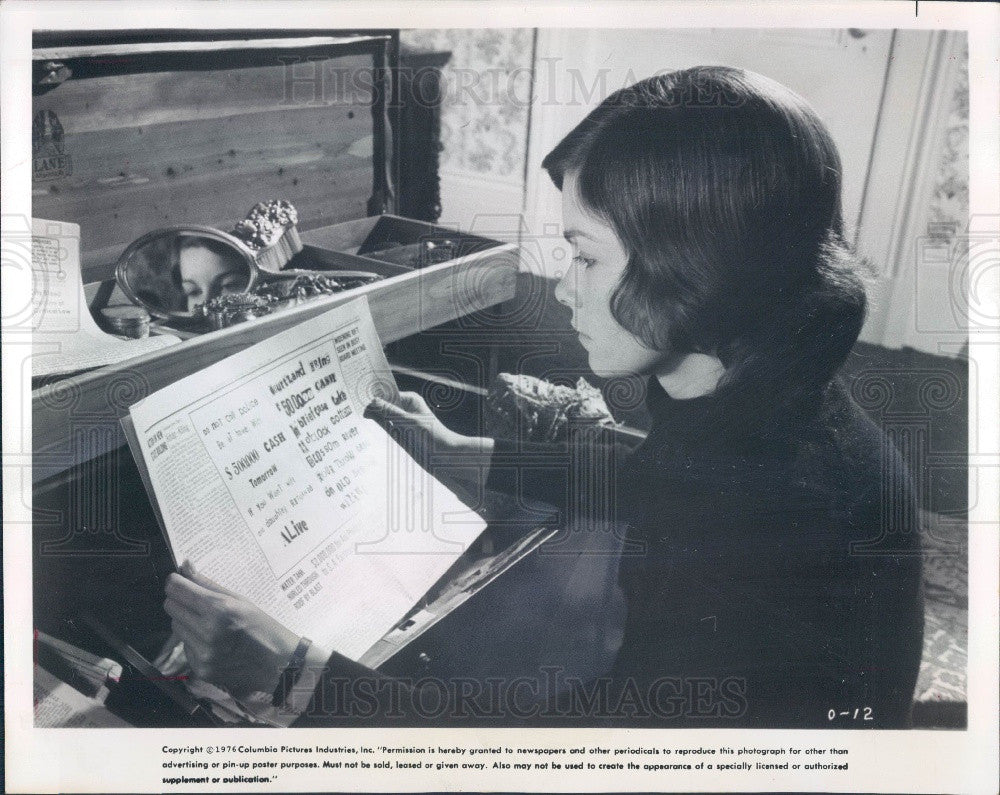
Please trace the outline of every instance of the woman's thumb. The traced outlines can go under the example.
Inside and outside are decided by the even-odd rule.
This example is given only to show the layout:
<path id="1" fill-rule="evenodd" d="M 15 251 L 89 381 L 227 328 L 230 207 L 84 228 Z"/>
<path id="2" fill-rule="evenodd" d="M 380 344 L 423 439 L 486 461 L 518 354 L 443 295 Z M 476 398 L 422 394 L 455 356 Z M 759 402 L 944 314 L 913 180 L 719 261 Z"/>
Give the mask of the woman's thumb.
<path id="1" fill-rule="evenodd" d="M 423 397 L 419 393 L 408 391 L 400 393 L 400 406 L 407 411 L 420 414 L 425 413 L 430 413 L 430 409 Z"/>
<path id="2" fill-rule="evenodd" d="M 378 420 L 401 420 L 406 418 L 407 414 L 406 410 L 381 398 L 375 398 L 368 406 L 365 411 L 365 416 Z"/>
<path id="3" fill-rule="evenodd" d="M 225 595 L 238 597 L 238 595 L 195 570 L 189 559 L 185 560 L 180 567 L 180 572 L 187 578 L 206 589 Z"/>

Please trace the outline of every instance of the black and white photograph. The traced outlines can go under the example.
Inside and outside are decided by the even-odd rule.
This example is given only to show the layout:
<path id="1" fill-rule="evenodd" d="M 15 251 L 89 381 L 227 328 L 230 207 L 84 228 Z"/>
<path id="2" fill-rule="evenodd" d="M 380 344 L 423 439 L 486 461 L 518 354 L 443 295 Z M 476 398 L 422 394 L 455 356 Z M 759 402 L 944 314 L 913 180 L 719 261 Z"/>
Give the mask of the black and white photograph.
<path id="1" fill-rule="evenodd" d="M 8 783 L 12 791 L 628 791 L 994 791 L 997 765 L 997 278 L 1000 273 L 996 97 L 995 6 L 959 3 L 858 3 L 808 19 L 801 4 L 773 3 L 773 20 L 721 3 L 566 6 L 565 14 L 470 3 L 432 5 L 223 3 L 170 17 L 164 3 L 95 4 L 62 17 L 17 1 L 2 8 L 18 34 L 5 33 L 3 254 L 5 646 Z M 129 761 L 102 780 L 83 749 L 125 747 Z"/>

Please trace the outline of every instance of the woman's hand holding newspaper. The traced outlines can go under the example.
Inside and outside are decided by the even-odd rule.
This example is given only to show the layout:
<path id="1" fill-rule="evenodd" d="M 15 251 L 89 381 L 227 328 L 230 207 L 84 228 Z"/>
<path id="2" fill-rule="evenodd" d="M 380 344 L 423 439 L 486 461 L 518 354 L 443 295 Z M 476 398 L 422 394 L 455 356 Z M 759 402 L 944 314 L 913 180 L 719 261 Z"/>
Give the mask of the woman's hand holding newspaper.
<path id="1" fill-rule="evenodd" d="M 450 429 L 436 417 L 421 395 L 414 392 L 401 392 L 398 405 L 377 397 L 366 409 L 365 416 L 374 420 L 422 466 L 458 492 L 468 490 L 471 495 L 477 495 L 488 474 L 494 443 L 492 438 L 465 436 Z"/>
<path id="2" fill-rule="evenodd" d="M 259 691 L 270 694 L 276 689 L 281 673 L 288 664 L 300 638 L 247 600 L 194 571 L 188 562 L 181 566 L 182 574 L 172 573 L 167 579 L 165 610 L 171 618 L 174 633 L 183 643 L 187 659 L 194 674 L 199 678 L 222 687 L 236 697 Z"/>

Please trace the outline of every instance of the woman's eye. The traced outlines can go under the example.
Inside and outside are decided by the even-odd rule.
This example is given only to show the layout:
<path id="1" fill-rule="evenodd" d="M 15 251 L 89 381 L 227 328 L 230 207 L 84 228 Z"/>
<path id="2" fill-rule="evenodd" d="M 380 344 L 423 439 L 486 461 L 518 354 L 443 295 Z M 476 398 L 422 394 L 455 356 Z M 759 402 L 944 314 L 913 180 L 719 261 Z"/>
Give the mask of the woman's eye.
<path id="1" fill-rule="evenodd" d="M 581 265 L 585 268 L 591 267 L 594 264 L 595 260 L 585 257 L 579 254 L 573 257 L 573 262 Z"/>

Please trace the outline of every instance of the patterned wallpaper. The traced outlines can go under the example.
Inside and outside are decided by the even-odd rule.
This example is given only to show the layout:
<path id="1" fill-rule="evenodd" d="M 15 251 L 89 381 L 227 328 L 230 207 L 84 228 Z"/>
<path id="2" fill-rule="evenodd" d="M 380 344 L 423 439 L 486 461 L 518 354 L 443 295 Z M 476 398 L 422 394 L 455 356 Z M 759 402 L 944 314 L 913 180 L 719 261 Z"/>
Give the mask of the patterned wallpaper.
<path id="1" fill-rule="evenodd" d="M 405 48 L 451 51 L 452 57 L 443 71 L 444 93 L 442 105 L 442 168 L 504 178 L 514 181 L 522 178 L 526 154 L 532 77 L 533 33 L 531 29 L 413 29 L 401 31 L 401 43 Z"/>
<path id="2" fill-rule="evenodd" d="M 955 71 L 954 85 L 941 153 L 933 184 L 929 220 L 933 226 L 942 225 L 954 231 L 966 229 L 969 221 L 969 102 L 968 47 L 966 38 L 961 46 Z"/>

